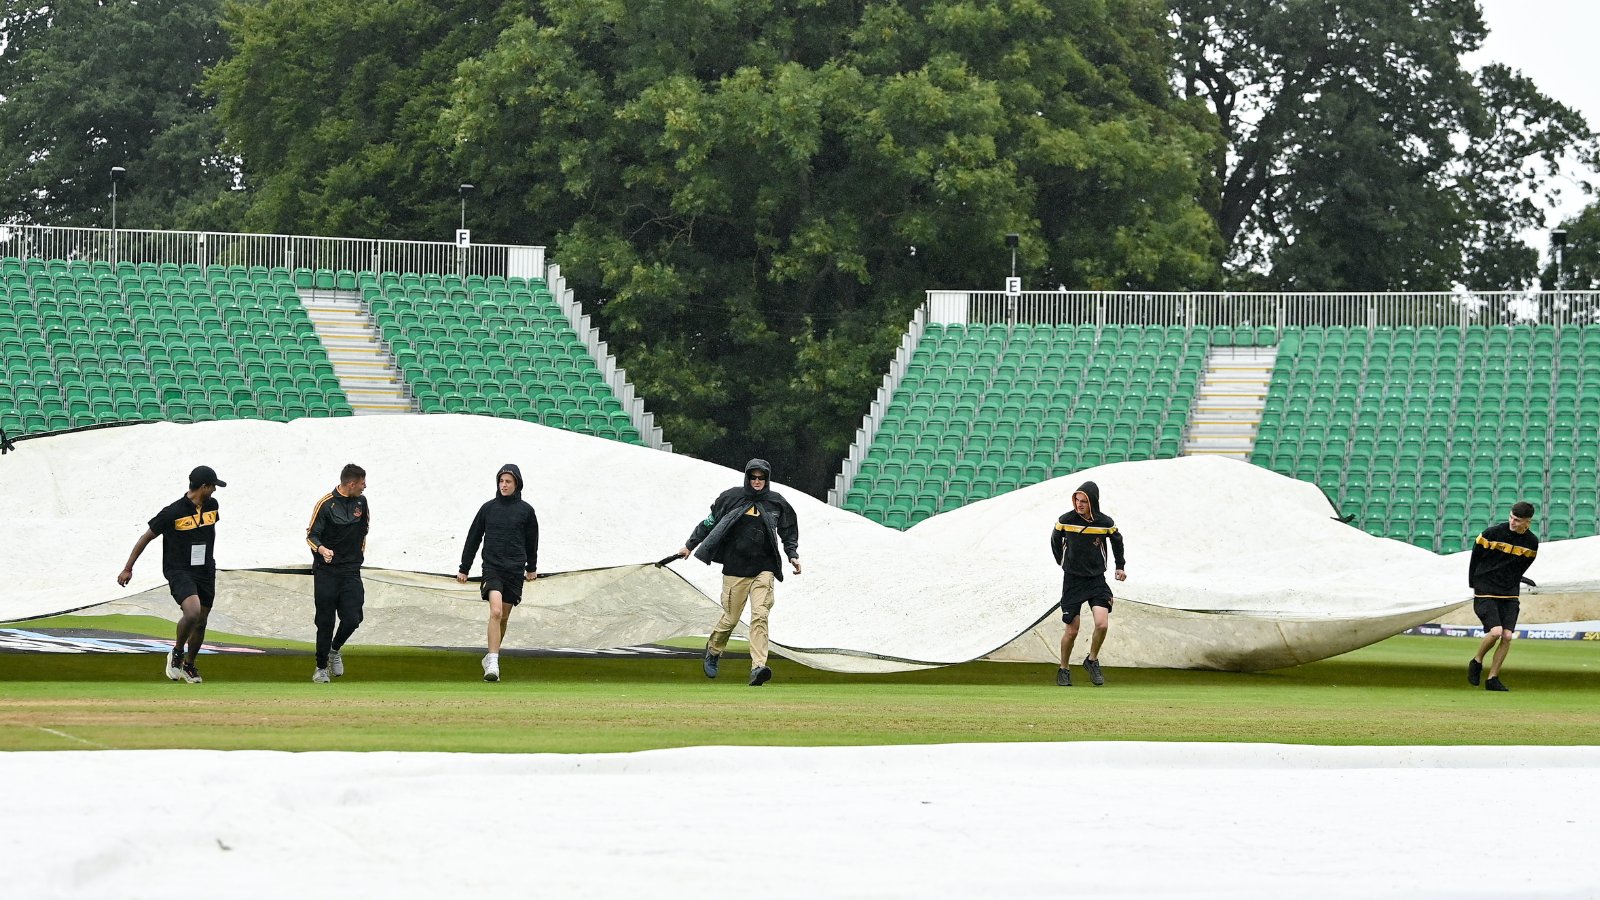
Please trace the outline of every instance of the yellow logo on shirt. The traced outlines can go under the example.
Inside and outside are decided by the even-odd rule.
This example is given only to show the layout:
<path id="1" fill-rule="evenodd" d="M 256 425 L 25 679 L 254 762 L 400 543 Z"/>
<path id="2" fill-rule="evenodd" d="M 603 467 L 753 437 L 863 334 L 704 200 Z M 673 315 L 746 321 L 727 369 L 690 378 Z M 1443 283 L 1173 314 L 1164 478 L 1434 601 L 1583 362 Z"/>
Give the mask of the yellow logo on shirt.
<path id="1" fill-rule="evenodd" d="M 218 511 L 213 510 L 191 516 L 178 518 L 175 522 L 175 530 L 184 531 L 194 530 L 200 527 L 215 525 L 218 520 Z"/>

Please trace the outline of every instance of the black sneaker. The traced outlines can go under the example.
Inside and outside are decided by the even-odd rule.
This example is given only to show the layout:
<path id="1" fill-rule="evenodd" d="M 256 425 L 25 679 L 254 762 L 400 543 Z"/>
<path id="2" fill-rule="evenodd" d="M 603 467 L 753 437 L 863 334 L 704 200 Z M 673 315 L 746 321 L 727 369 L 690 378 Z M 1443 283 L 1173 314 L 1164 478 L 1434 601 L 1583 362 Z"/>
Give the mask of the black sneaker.
<path id="1" fill-rule="evenodd" d="M 1497 676 L 1488 678 L 1485 684 L 1485 690 L 1492 691 L 1506 692 L 1510 689 L 1505 686 Z"/>
<path id="2" fill-rule="evenodd" d="M 771 669 L 766 666 L 758 666 L 751 671 L 749 682 L 749 686 L 760 686 L 771 680 L 773 674 Z"/>
<path id="3" fill-rule="evenodd" d="M 1481 675 L 1483 667 L 1481 661 L 1473 658 L 1469 663 L 1467 669 L 1467 678 L 1469 685 L 1476 687 L 1480 684 Z"/>
<path id="4" fill-rule="evenodd" d="M 185 662 L 181 668 L 182 675 L 185 682 L 192 684 L 202 683 L 203 679 L 195 666 L 192 662 Z"/>
<path id="5" fill-rule="evenodd" d="M 1068 668 L 1058 668 L 1055 684 L 1058 686 L 1063 686 L 1068 687 L 1072 686 L 1070 671 Z"/>
<path id="6" fill-rule="evenodd" d="M 1094 659 L 1085 659 L 1084 665 L 1091 679 L 1091 683 L 1095 686 L 1100 686 L 1104 684 L 1105 680 L 1098 661 Z"/>
<path id="7" fill-rule="evenodd" d="M 715 679 L 718 675 L 719 670 L 720 656 L 712 653 L 709 647 L 705 650 L 703 661 L 703 669 L 704 673 L 707 678 Z"/>

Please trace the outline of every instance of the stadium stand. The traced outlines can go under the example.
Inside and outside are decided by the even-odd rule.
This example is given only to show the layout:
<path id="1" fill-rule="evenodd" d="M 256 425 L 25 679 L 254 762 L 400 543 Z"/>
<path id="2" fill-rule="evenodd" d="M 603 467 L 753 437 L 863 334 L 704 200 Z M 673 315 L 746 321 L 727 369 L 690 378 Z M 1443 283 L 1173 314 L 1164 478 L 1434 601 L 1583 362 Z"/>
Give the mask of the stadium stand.
<path id="1" fill-rule="evenodd" d="M 1443 552 L 1462 550 L 1485 524 L 1498 520 L 1516 499 L 1529 499 L 1538 506 L 1537 530 L 1543 538 L 1560 539 L 1597 534 L 1596 451 L 1590 437 L 1600 428 L 1600 326 L 1527 325 L 1402 328 L 1309 327 L 1286 330 L 1251 462 L 1317 484 L 1366 530 Z"/>
<path id="2" fill-rule="evenodd" d="M 351 415 L 352 409 L 302 301 L 302 293 L 343 292 L 361 298 L 423 412 L 463 412 L 514 417 L 640 445 L 646 442 L 543 280 L 514 278 L 251 266 L 213 266 L 6 257 L 0 260 L 0 426 L 13 435 L 37 434 L 116 422 L 253 418 L 283 421 L 306 416 Z"/>
<path id="3" fill-rule="evenodd" d="M 892 527 L 905 528 L 939 512 L 1101 463 L 1179 455 L 1205 354 L 1210 347 L 1277 346 L 1276 363 L 1251 462 L 1318 485 L 1362 529 L 1441 552 L 1464 550 L 1481 527 L 1500 519 L 1517 498 L 1537 503 L 1540 536 L 1558 540 L 1600 533 L 1596 448 L 1586 437 L 1600 431 L 1600 325 L 1395 326 L 1216 327 L 926 324 L 839 504 Z"/>
<path id="4" fill-rule="evenodd" d="M 280 269 L 95 261 L 6 257 L 0 260 L 0 410 L 7 432 L 29 434 L 123 421 L 259 418 L 274 420 L 348 414 L 350 409 L 296 292 L 291 272 Z"/>
<path id="5" fill-rule="evenodd" d="M 392 349 L 397 367 L 411 387 L 421 412 L 463 412 L 517 418 L 639 445 L 645 441 L 542 280 L 499 277 L 346 272 L 335 275 L 333 283 L 356 285 L 383 339 Z"/>
<path id="6" fill-rule="evenodd" d="M 901 529 L 937 513 L 1059 475 L 1108 462 L 1178 456 L 1181 451 L 1183 431 L 1203 363 L 1207 340 L 1204 330 L 1138 326 L 964 325 L 928 325 L 842 506 Z"/>

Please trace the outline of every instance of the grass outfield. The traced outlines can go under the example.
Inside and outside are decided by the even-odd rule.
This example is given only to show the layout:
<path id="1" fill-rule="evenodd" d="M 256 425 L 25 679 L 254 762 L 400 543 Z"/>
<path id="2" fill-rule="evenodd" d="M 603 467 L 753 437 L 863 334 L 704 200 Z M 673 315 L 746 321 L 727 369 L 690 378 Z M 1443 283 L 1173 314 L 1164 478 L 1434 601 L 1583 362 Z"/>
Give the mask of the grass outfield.
<path id="1" fill-rule="evenodd" d="M 1051 665 L 976 663 L 900 675 L 850 676 L 814 671 L 778 658 L 775 681 L 757 690 L 744 685 L 744 661 L 728 661 L 723 679 L 706 681 L 696 660 L 502 658 L 503 682 L 491 686 L 480 681 L 477 654 L 352 647 L 345 657 L 350 674 L 331 685 L 312 684 L 307 656 L 205 656 L 205 685 L 193 686 L 165 681 L 156 654 L 0 654 L 0 750 L 155 748 L 521 752 L 610 752 L 709 744 L 805 746 L 1032 740 L 1142 740 L 1373 744 L 1600 744 L 1600 644 L 1562 641 L 1519 641 L 1504 676 L 1513 692 L 1497 695 L 1466 686 L 1463 669 L 1475 643 L 1468 639 L 1398 637 L 1333 660 L 1262 674 L 1107 669 L 1109 685 L 1095 689 L 1077 668 L 1078 688 L 1056 688 Z M 137 632 L 133 619 L 114 624 L 102 619 L 93 624 Z M 29 627 L 64 627 L 64 622 L 39 621 Z"/>

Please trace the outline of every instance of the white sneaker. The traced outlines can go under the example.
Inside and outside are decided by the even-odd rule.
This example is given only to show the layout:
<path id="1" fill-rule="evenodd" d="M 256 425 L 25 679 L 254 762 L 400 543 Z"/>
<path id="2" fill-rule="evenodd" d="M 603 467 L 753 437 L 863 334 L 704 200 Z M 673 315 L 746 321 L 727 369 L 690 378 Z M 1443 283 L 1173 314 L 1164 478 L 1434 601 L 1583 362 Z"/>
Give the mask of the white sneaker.
<path id="1" fill-rule="evenodd" d="M 498 682 L 500 678 L 498 663 L 498 659 L 487 655 L 482 659 L 482 665 L 484 672 L 483 678 L 487 682 Z"/>
<path id="2" fill-rule="evenodd" d="M 329 674 L 334 677 L 340 677 L 344 675 L 345 671 L 340 651 L 335 650 L 330 652 L 328 670 Z"/>
<path id="3" fill-rule="evenodd" d="M 165 654 L 165 673 L 169 680 L 176 682 L 183 680 L 182 661 L 181 655 L 174 653 Z"/>
<path id="4" fill-rule="evenodd" d="M 311 680 L 315 683 L 330 683 L 331 679 L 327 668 L 317 668 Z"/>

